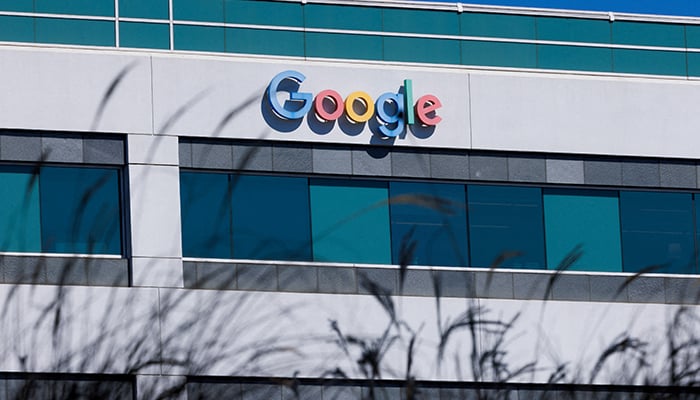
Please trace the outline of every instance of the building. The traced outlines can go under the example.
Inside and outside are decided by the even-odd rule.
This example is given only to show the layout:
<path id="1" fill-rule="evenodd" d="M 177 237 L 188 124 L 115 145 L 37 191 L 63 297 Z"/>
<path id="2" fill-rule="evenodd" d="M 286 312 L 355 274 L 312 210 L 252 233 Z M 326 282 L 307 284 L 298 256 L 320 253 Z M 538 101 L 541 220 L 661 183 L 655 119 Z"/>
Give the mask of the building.
<path id="1" fill-rule="evenodd" d="M 307 399 L 406 398 L 560 398 L 695 397 L 697 378 L 699 176 L 700 18 L 395 1 L 74 0 L 0 1 L 0 296 L 1 300 L 0 398 L 210 398 Z"/>

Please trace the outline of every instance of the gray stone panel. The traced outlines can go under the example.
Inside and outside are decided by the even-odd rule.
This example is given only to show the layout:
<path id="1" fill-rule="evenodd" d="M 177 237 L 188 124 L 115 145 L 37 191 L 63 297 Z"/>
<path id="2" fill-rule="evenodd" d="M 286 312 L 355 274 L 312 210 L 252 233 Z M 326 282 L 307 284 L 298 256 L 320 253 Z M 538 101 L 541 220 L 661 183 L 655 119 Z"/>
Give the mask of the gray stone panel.
<path id="1" fill-rule="evenodd" d="M 191 262 L 183 261 L 183 283 L 185 288 L 197 288 L 197 263 Z"/>
<path id="2" fill-rule="evenodd" d="M 239 400 L 241 397 L 241 384 L 237 383 L 207 383 L 191 382 L 187 384 L 187 400 L 194 400 L 225 399 Z"/>
<path id="3" fill-rule="evenodd" d="M 591 301 L 614 302 L 624 302 L 628 301 L 628 297 L 626 284 L 627 278 L 620 276 L 599 276 L 593 275 L 589 277 L 590 283 L 590 297 Z"/>
<path id="4" fill-rule="evenodd" d="M 439 388 L 439 400 L 462 400 L 466 399 L 465 389 L 461 388 Z"/>
<path id="5" fill-rule="evenodd" d="M 462 298 L 469 297 L 474 297 L 475 292 L 474 273 L 466 271 L 449 271 L 441 270 L 432 272 L 438 281 L 441 296 L 446 297 L 458 297 Z"/>
<path id="6" fill-rule="evenodd" d="M 280 385 L 266 384 L 241 384 L 241 400 L 259 400 L 263 399 L 268 400 L 282 400 L 282 391 Z"/>
<path id="7" fill-rule="evenodd" d="M 514 299 L 524 299 L 541 300 L 548 299 L 547 294 L 547 290 L 550 280 L 550 274 L 522 273 L 513 273 Z"/>
<path id="8" fill-rule="evenodd" d="M 47 278 L 46 282 L 50 284 L 69 285 L 87 285 L 88 282 L 87 275 L 88 262 L 91 264 L 93 260 L 61 258 L 48 257 L 44 260 Z"/>
<path id="9" fill-rule="evenodd" d="M 107 286 L 128 286 L 129 282 L 129 263 L 127 259 L 94 259 L 88 266 L 87 272 L 88 276 L 88 285 Z"/>
<path id="10" fill-rule="evenodd" d="M 277 271 L 275 266 L 270 265 L 237 264 L 237 277 L 238 289 L 245 290 L 265 290 L 272 291 L 278 289 L 277 280 Z"/>
<path id="11" fill-rule="evenodd" d="M 322 267 L 318 269 L 319 291 L 325 293 L 357 293 L 357 283 L 355 269 L 353 268 L 337 267 Z"/>
<path id="12" fill-rule="evenodd" d="M 437 388 L 432 388 L 418 387 L 416 390 L 415 400 L 433 400 L 438 399 L 442 400 L 441 395 L 441 389 Z"/>
<path id="13" fill-rule="evenodd" d="M 42 152 L 45 157 L 45 161 L 55 162 L 78 163 L 82 163 L 84 159 L 83 156 L 83 141 L 81 137 L 71 136 L 60 136 L 46 135 L 42 137 Z"/>
<path id="14" fill-rule="evenodd" d="M 552 183 L 559 183 L 580 184 L 584 184 L 584 164 L 582 160 L 558 159 L 551 158 L 546 160 L 546 174 L 547 182 Z"/>
<path id="15" fill-rule="evenodd" d="M 584 179 L 586 184 L 605 185 L 622 185 L 622 166 L 620 162 L 603 160 L 586 160 L 584 163 Z"/>
<path id="16" fill-rule="evenodd" d="M 317 267 L 309 266 L 278 266 L 279 291 L 306 292 L 318 292 L 318 282 Z"/>
<path id="17" fill-rule="evenodd" d="M 517 400 L 560 400 L 558 392 L 554 390 L 547 390 L 525 389 L 521 389 L 517 391 Z M 589 400 L 588 398 L 585 400 Z"/>
<path id="18" fill-rule="evenodd" d="M 392 176 L 409 177 L 424 177 L 426 178 L 431 176 L 430 167 L 430 155 L 426 153 L 399 150 L 392 152 L 392 157 L 391 161 L 392 167 Z"/>
<path id="19" fill-rule="evenodd" d="M 398 269 L 370 268 L 361 268 L 357 270 L 358 278 L 358 292 L 361 294 L 370 294 L 370 291 L 363 284 L 365 279 L 394 294 L 398 292 Z"/>
<path id="20" fill-rule="evenodd" d="M 293 146 L 287 145 L 277 144 L 273 146 L 272 152 L 273 170 L 280 172 L 312 172 L 312 148 L 300 145 Z"/>
<path id="21" fill-rule="evenodd" d="M 515 182 L 546 182 L 546 170 L 545 159 L 535 156 L 528 157 L 508 157 L 508 180 Z"/>
<path id="22" fill-rule="evenodd" d="M 659 166 L 660 182 L 660 186 L 666 188 L 697 188 L 697 168 L 693 162 L 686 162 L 680 161 L 676 162 L 666 161 L 662 161 Z"/>
<path id="23" fill-rule="evenodd" d="M 390 176 L 392 172 L 392 165 L 391 161 L 392 155 L 388 148 L 380 147 L 374 148 L 361 148 L 352 150 L 352 156 L 353 174 L 356 175 L 379 176 Z"/>
<path id="24" fill-rule="evenodd" d="M 242 145 L 236 144 L 232 146 L 233 154 L 234 168 L 239 170 L 260 171 L 272 171 L 272 146 L 246 145 Z"/>
<path id="25" fill-rule="evenodd" d="M 121 165 L 125 164 L 124 140 L 117 138 L 104 138 L 87 136 L 83 140 L 83 158 L 85 163 L 115 165 Z"/>
<path id="26" fill-rule="evenodd" d="M 401 396 L 401 389 L 398 387 L 387 387 L 375 386 L 373 396 L 369 387 L 363 385 L 362 390 L 362 395 L 361 399 L 386 400 L 404 400 Z"/>
<path id="27" fill-rule="evenodd" d="M 355 400 L 362 399 L 362 391 L 360 386 L 326 386 L 323 390 L 323 400 Z"/>
<path id="28" fill-rule="evenodd" d="M 352 153 L 350 148 L 313 148 L 313 173 L 337 174 L 352 175 Z"/>
<path id="29" fill-rule="evenodd" d="M 482 298 L 497 298 L 512 299 L 514 295 L 513 278 L 513 274 L 509 272 L 487 271 L 475 273 L 475 284 L 476 296 Z"/>
<path id="30" fill-rule="evenodd" d="M 286 387 L 282 387 L 282 400 L 318 400 L 323 398 L 323 387 L 319 385 L 299 385 L 296 389 L 296 394 L 292 388 Z"/>
<path id="31" fill-rule="evenodd" d="M 435 152 L 430 155 L 430 169 L 431 177 L 445 179 L 456 179 L 467 180 L 470 178 L 469 171 L 469 157 L 465 154 Z"/>
<path id="32" fill-rule="evenodd" d="M 658 277 L 652 277 L 638 276 L 629 282 L 628 289 L 628 299 L 630 302 L 645 303 L 665 303 L 665 287 L 664 278 Z"/>
<path id="33" fill-rule="evenodd" d="M 193 166 L 192 161 L 192 143 L 188 141 L 182 141 L 182 140 L 178 143 L 179 167 L 191 168 Z"/>
<path id="34" fill-rule="evenodd" d="M 105 286 L 129 286 L 129 260 L 123 258 L 121 259 L 94 259 L 88 266 L 88 285 Z"/>
<path id="35" fill-rule="evenodd" d="M 695 277 L 681 278 L 673 277 L 665 278 L 665 289 L 666 303 L 673 304 L 700 304 L 700 279 Z"/>
<path id="36" fill-rule="evenodd" d="M 623 185 L 628 186 L 641 186 L 658 187 L 660 184 L 660 180 L 659 163 L 654 161 L 647 161 L 629 162 L 630 161 L 622 163 L 622 169 Z"/>
<path id="37" fill-rule="evenodd" d="M 197 264 L 197 288 L 206 289 L 217 289 L 221 290 L 226 289 L 236 289 L 236 271 L 237 267 L 235 264 L 227 263 L 202 262 Z"/>
<path id="38" fill-rule="evenodd" d="M 46 271 L 44 258 L 32 257 L 2 256 L 0 259 L 0 266 L 2 269 L 5 283 L 18 284 L 30 283 L 39 284 L 46 284 Z"/>
<path id="39" fill-rule="evenodd" d="M 434 296 L 435 292 L 432 271 L 428 270 L 422 270 L 412 269 L 409 267 L 405 277 L 402 294 L 410 296 Z"/>
<path id="40" fill-rule="evenodd" d="M 590 301 L 590 281 L 588 275 L 579 275 L 559 274 L 552 286 L 552 299 L 557 300 L 580 301 Z"/>
<path id="41" fill-rule="evenodd" d="M 481 180 L 504 181 L 508 179 L 508 162 L 507 158 L 498 156 L 474 155 L 469 157 L 469 166 L 471 179 Z"/>
<path id="42" fill-rule="evenodd" d="M 197 168 L 204 168 L 229 170 L 233 169 L 233 158 L 231 146 L 224 143 L 211 144 L 213 143 L 200 143 L 194 142 L 191 143 L 192 155 L 192 167 Z"/>
<path id="43" fill-rule="evenodd" d="M 42 145 L 40 136 L 8 135 L 0 135 L 0 159 L 6 161 L 40 161 L 42 158 Z"/>

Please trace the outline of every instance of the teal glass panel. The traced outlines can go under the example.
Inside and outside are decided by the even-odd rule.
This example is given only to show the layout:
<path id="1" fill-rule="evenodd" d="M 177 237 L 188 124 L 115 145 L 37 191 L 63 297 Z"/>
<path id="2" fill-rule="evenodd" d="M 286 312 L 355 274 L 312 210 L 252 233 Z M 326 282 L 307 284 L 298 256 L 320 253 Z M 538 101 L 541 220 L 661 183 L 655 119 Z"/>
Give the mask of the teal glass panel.
<path id="1" fill-rule="evenodd" d="M 391 250 L 389 220 L 388 189 L 386 183 L 355 181 L 344 181 L 313 179 L 310 183 L 310 193 L 313 257 L 315 261 L 325 261 L 387 264 L 391 263 Z"/>
<path id="2" fill-rule="evenodd" d="M 179 25 L 175 25 L 173 34 L 174 36 L 174 49 L 179 50 L 210 51 L 208 52 L 225 52 L 225 33 L 224 28 L 216 27 L 199 26 Z"/>
<path id="3" fill-rule="evenodd" d="M 612 43 L 619 44 L 653 46 L 678 47 L 681 48 L 685 47 L 685 33 L 684 26 L 680 24 L 665 24 L 657 23 L 637 22 L 617 21 L 612 24 Z"/>
<path id="4" fill-rule="evenodd" d="M 307 28 L 320 28 L 337 29 L 360 30 L 381 32 L 383 27 L 382 20 L 382 12 L 381 8 L 347 6 L 335 5 L 308 4 L 304 6 L 305 24 Z"/>
<path id="5" fill-rule="evenodd" d="M 647 50 L 613 49 L 613 62 L 614 72 L 645 74 L 670 75 L 683 76 L 687 75 L 686 62 L 686 52 L 680 52 L 659 51 Z"/>
<path id="6" fill-rule="evenodd" d="M 237 28 L 226 28 L 226 52 L 257 54 L 293 56 L 304 56 L 304 35 L 302 32 Z"/>
<path id="7" fill-rule="evenodd" d="M 576 46 L 538 45 L 538 67 L 545 69 L 577 70 L 582 71 L 611 72 L 613 67 L 612 58 L 612 50 L 608 48 L 582 47 Z"/>
<path id="8" fill-rule="evenodd" d="M 34 0 L 35 6 L 35 11 L 39 13 L 68 14 L 98 16 L 115 16 L 114 9 L 115 4 L 114 0 Z"/>
<path id="9" fill-rule="evenodd" d="M 543 213 L 541 189 L 525 187 L 469 185 L 467 190 L 471 263 L 474 267 L 491 267 L 498 258 L 505 258 L 499 267 L 514 268 L 545 269 Z"/>
<path id="10" fill-rule="evenodd" d="M 686 44 L 687 48 L 700 48 L 700 26 L 696 25 L 685 25 L 686 39 Z"/>
<path id="11" fill-rule="evenodd" d="M 564 41 L 590 43 L 611 43 L 611 23 L 607 20 L 597 20 L 573 18 L 545 17 L 537 17 L 537 38 L 541 40 Z"/>
<path id="12" fill-rule="evenodd" d="M 384 32 L 400 32 L 419 33 L 434 34 L 459 35 L 460 31 L 458 14 L 453 12 L 406 9 L 396 9 L 388 8 L 384 10 Z"/>
<path id="13" fill-rule="evenodd" d="M 384 37 L 384 59 L 388 61 L 420 62 L 429 63 L 460 64 L 460 42 L 456 40 L 395 37 Z"/>
<path id="14" fill-rule="evenodd" d="M 569 253 L 573 251 L 577 246 L 581 246 L 582 256 L 578 261 L 570 266 L 567 270 L 604 271 L 611 272 L 622 271 L 620 232 L 620 223 L 618 193 L 613 191 L 573 190 L 544 189 L 544 208 L 547 263 L 548 269 L 556 269 Z"/>
<path id="15" fill-rule="evenodd" d="M 173 15 L 175 20 L 184 21 L 224 22 L 224 7 L 223 0 L 172 0 L 173 8 Z"/>
<path id="16" fill-rule="evenodd" d="M 120 47 L 160 49 L 170 49 L 170 44 L 169 25 L 165 24 L 143 23 L 120 22 Z"/>
<path id="17" fill-rule="evenodd" d="M 536 68 L 537 64 L 537 50 L 536 45 L 532 44 L 508 43 L 504 43 L 481 41 L 461 41 L 461 50 L 462 64 L 466 65 L 508 67 L 519 68 Z"/>
<path id="18" fill-rule="evenodd" d="M 696 77 L 700 77 L 700 53 L 688 52 L 687 54 L 688 72 L 688 76 Z"/>
<path id="19" fill-rule="evenodd" d="M 405 247 L 411 242 L 415 243 L 415 250 L 412 258 L 407 261 L 413 265 L 468 266 L 467 218 L 466 213 L 465 190 L 464 185 L 419 183 L 390 182 L 390 201 L 392 258 L 394 264 L 398 264 L 407 257 Z"/>
<path id="20" fill-rule="evenodd" d="M 308 182 L 306 178 L 263 176 L 233 176 L 233 257 L 239 259 L 257 259 L 311 261 L 311 250 Z"/>
<path id="21" fill-rule="evenodd" d="M 525 39 L 536 39 L 536 34 L 535 17 L 527 16 L 496 14 L 482 13 L 461 13 L 460 20 L 461 35 L 470 36 Z"/>
<path id="22" fill-rule="evenodd" d="M 36 41 L 40 43 L 70 44 L 77 45 L 110 46 L 115 46 L 115 27 L 114 22 L 106 21 L 98 21 L 50 18 L 36 18 Z"/>
<path id="23" fill-rule="evenodd" d="M 620 207 L 624 272 L 637 272 L 648 267 L 654 267 L 653 272 L 676 273 L 692 273 L 696 271 L 695 264 L 694 222 L 692 196 L 688 193 L 642 192 L 633 192 L 621 191 L 620 196 Z"/>
<path id="24" fill-rule="evenodd" d="M 300 3 L 277 2 L 263 1 L 235 0 L 225 0 L 225 20 L 229 23 L 299 27 L 304 26 L 303 9 L 304 6 Z"/>
<path id="25" fill-rule="evenodd" d="M 228 259 L 232 258 L 232 216 L 231 203 L 232 195 L 229 175 L 225 174 L 190 172 L 180 172 L 180 192 L 183 256 L 188 257 L 215 258 Z"/>
<path id="26" fill-rule="evenodd" d="M 30 12 L 34 11 L 34 0 L 0 0 L 0 11 Z"/>
<path id="27" fill-rule="evenodd" d="M 694 25 L 686 25 L 686 37 L 687 47 L 690 49 L 700 49 L 700 26 Z M 700 76 L 700 53 L 694 52 L 687 52 L 688 75 L 696 77 Z"/>
<path id="28" fill-rule="evenodd" d="M 383 60 L 383 38 L 379 36 L 317 33 L 306 32 L 306 56 L 311 57 L 334 58 L 356 59 L 379 60 Z"/>
<path id="29" fill-rule="evenodd" d="M 40 174 L 40 193 L 42 248 L 44 252 L 55 253 L 88 254 L 121 254 L 121 226 L 119 174 L 117 169 L 62 167 L 42 167 Z"/>
<path id="30" fill-rule="evenodd" d="M 39 179 L 35 174 L 36 170 L 31 167 L 9 166 L 0 166 L 0 225 L 0 251 L 11 252 L 41 252 L 40 212 L 39 199 Z"/>
<path id="31" fill-rule="evenodd" d="M 29 43 L 34 42 L 34 23 L 33 18 L 29 17 L 3 16 L 0 16 L 0 41 L 28 42 Z"/>
<path id="32" fill-rule="evenodd" d="M 168 0 L 119 0 L 119 13 L 120 17 L 157 19 L 169 19 L 169 7 Z"/>

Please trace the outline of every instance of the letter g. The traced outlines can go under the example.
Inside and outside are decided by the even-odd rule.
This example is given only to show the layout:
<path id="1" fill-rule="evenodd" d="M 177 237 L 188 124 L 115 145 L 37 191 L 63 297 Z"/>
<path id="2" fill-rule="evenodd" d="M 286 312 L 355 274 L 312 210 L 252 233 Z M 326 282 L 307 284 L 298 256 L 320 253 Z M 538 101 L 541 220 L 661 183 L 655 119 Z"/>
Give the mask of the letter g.
<path id="1" fill-rule="evenodd" d="M 287 90 L 289 93 L 289 100 L 296 103 L 300 103 L 298 109 L 294 110 L 290 110 L 286 108 L 278 100 L 277 95 L 280 86 L 284 80 L 289 79 L 295 81 L 299 85 L 305 80 L 305 76 L 300 72 L 292 70 L 287 70 L 276 75 L 271 81 L 267 90 L 268 99 L 273 110 L 279 117 L 287 119 L 299 119 L 309 112 L 312 106 L 313 97 L 311 93 L 298 92 L 294 89 Z"/>

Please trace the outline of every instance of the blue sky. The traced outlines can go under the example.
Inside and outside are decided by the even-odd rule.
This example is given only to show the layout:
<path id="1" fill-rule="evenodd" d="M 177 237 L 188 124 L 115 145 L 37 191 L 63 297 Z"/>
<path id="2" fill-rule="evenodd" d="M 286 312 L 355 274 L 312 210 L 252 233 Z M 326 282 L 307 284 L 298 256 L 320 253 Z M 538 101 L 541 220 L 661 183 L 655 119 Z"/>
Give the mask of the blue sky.
<path id="1" fill-rule="evenodd" d="M 475 4 L 509 6 L 564 9 L 575 10 L 602 11 L 608 11 L 630 13 L 666 15 L 700 17 L 700 0 L 475 0 L 471 1 L 467 0 L 458 1 L 454 0 L 429 0 L 427 1 L 460 2 L 466 4 Z"/>

